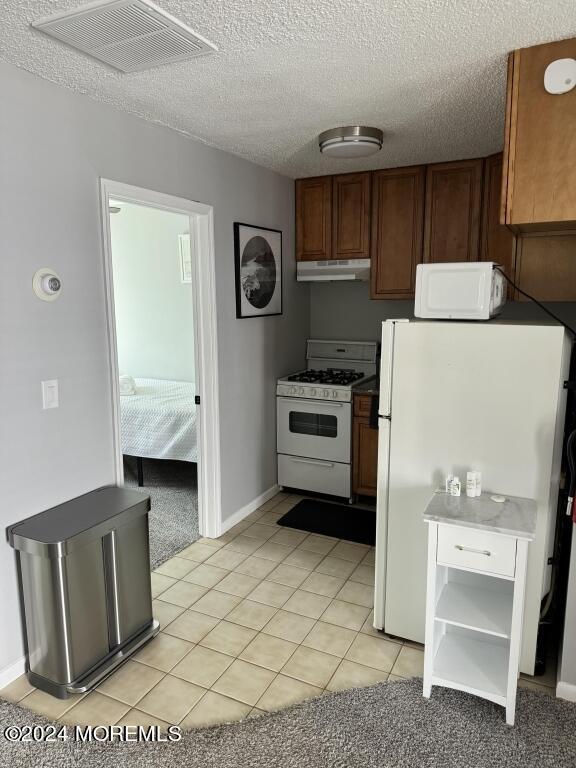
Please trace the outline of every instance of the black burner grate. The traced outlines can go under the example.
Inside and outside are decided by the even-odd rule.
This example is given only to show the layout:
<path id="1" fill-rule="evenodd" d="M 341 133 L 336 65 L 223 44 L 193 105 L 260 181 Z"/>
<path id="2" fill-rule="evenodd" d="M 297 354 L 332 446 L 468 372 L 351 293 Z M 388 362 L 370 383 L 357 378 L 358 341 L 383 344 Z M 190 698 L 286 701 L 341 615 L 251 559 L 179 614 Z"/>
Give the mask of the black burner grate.
<path id="1" fill-rule="evenodd" d="M 288 376 L 289 381 L 305 383 L 314 383 L 332 385 L 349 385 L 364 377 L 364 373 L 351 369 L 338 369 L 331 368 L 323 370 L 310 370 Z"/>

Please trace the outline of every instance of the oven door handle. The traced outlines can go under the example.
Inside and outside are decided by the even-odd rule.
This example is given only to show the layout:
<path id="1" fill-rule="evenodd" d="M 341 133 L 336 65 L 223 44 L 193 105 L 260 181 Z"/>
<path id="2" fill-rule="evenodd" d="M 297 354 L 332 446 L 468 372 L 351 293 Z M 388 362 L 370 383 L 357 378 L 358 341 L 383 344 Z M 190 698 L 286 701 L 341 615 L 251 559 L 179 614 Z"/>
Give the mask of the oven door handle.
<path id="1" fill-rule="evenodd" d="M 285 397 L 279 396 L 278 399 L 285 403 L 291 404 L 295 410 L 297 406 L 302 407 L 307 406 L 313 408 L 318 408 L 320 403 L 324 406 L 335 408 L 342 408 L 346 405 L 351 405 L 350 402 L 343 403 L 341 402 L 328 401 L 321 398 L 291 397 Z"/>
<path id="2" fill-rule="evenodd" d="M 296 463 L 312 464 L 312 465 L 329 468 L 334 466 L 334 463 L 325 461 L 300 458 L 291 457 L 291 460 Z"/>

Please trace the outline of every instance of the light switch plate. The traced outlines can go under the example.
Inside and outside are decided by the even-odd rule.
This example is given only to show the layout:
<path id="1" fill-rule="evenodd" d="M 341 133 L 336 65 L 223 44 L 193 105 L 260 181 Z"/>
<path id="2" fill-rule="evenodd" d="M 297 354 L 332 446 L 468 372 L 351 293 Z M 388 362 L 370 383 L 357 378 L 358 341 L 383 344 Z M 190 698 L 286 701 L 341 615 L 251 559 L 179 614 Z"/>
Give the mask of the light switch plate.
<path id="1" fill-rule="evenodd" d="M 47 380 L 41 382 L 42 388 L 42 397 L 43 409 L 59 408 L 59 401 L 58 380 Z"/>

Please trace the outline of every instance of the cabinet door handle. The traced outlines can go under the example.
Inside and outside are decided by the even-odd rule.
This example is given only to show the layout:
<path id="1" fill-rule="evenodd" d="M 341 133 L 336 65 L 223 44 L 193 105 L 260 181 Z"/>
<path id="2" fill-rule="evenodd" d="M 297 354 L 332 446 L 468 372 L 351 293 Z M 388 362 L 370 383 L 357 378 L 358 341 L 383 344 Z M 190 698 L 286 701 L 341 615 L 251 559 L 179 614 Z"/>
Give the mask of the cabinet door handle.
<path id="1" fill-rule="evenodd" d="M 486 556 L 491 556 L 492 553 L 488 550 L 484 550 L 468 547 L 461 545 L 457 544 L 454 545 L 457 550 L 462 551 L 469 552 Z"/>

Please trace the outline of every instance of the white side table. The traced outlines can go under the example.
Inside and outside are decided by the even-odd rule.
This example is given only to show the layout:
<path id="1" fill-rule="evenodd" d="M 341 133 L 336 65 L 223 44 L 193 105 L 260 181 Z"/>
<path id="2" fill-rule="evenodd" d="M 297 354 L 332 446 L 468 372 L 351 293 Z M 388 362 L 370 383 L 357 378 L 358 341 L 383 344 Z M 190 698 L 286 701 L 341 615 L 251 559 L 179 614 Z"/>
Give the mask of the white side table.
<path id="1" fill-rule="evenodd" d="M 505 503 L 493 502 L 489 493 L 476 498 L 453 497 L 443 492 L 436 492 L 423 515 L 429 526 L 424 676 L 423 695 L 429 699 L 433 685 L 452 688 L 487 699 L 505 707 L 507 724 L 514 725 L 515 708 L 523 618 L 528 544 L 533 539 L 536 522 L 536 505 L 533 500 L 507 496 Z"/>

